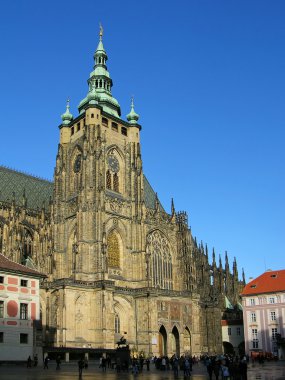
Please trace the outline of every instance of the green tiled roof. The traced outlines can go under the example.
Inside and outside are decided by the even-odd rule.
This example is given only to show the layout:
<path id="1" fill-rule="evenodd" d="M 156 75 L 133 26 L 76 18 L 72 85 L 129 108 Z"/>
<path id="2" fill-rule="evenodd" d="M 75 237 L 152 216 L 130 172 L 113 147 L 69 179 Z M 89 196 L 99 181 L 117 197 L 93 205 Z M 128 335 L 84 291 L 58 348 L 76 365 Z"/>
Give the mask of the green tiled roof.
<path id="1" fill-rule="evenodd" d="M 16 205 L 22 205 L 23 194 L 24 192 L 27 199 L 27 207 L 31 209 L 41 208 L 44 201 L 47 208 L 49 200 L 53 195 L 53 182 L 39 178 L 4 167 L 0 165 L 0 201 L 12 201 L 14 192 Z"/>

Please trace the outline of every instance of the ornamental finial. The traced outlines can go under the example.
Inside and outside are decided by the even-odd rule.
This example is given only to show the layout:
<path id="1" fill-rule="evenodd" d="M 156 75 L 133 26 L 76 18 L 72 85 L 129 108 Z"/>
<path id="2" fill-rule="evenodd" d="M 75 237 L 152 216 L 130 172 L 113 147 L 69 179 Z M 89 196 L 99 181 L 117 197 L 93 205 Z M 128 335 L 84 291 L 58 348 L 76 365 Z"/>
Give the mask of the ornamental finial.
<path id="1" fill-rule="evenodd" d="M 99 27 L 100 28 L 99 35 L 100 41 L 102 41 L 103 33 L 103 28 L 101 23 L 100 22 Z"/>

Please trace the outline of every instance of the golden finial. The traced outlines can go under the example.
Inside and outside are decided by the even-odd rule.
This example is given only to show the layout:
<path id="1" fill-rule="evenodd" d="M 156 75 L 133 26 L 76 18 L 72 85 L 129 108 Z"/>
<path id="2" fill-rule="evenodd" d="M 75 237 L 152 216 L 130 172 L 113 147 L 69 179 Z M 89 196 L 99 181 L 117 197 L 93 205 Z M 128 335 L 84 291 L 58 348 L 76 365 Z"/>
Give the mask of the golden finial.
<path id="1" fill-rule="evenodd" d="M 99 25 L 100 30 L 99 34 L 100 40 L 102 40 L 103 34 L 103 28 L 101 22 Z"/>

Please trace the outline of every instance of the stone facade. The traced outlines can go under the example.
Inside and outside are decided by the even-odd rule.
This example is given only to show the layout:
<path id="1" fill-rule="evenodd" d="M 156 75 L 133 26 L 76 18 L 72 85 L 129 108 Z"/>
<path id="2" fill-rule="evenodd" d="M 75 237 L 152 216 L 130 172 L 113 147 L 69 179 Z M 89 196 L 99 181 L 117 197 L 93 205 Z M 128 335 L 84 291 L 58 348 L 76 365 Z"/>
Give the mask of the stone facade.
<path id="1" fill-rule="evenodd" d="M 239 292 L 243 284 L 238 278 L 236 261 L 230 274 L 227 254 L 225 268 L 216 265 L 214 251 L 212 264 L 208 263 L 208 249 L 192 237 L 185 212 L 176 212 L 173 201 L 170 214 L 166 213 L 144 175 L 140 144 L 141 127 L 137 122 L 138 118 L 133 106 L 127 122 L 121 119 L 119 105 L 110 92 L 112 83 L 106 68 L 107 57 L 101 38 L 94 56 L 95 62 L 94 71 L 90 74 L 88 95 L 79 105 L 79 115 L 74 119 L 68 110 L 63 114 L 53 184 L 0 167 L 0 180 L 9 176 L 17 177 L 16 195 L 11 189 L 11 198 L 0 199 L 0 248 L 7 257 L 38 269 L 49 276 L 41 290 L 41 303 L 44 340 L 46 345 L 70 347 L 114 348 L 119 337 L 125 335 L 132 350 L 156 354 L 190 353 L 196 355 L 205 352 L 222 352 L 221 318 L 225 295 L 236 305 L 239 299 Z M 33 190 L 27 191 L 27 185 L 34 189 L 33 181 L 39 181 L 42 186 L 36 193 L 42 195 L 43 205 L 39 207 L 36 200 L 28 200 L 34 195 Z"/>

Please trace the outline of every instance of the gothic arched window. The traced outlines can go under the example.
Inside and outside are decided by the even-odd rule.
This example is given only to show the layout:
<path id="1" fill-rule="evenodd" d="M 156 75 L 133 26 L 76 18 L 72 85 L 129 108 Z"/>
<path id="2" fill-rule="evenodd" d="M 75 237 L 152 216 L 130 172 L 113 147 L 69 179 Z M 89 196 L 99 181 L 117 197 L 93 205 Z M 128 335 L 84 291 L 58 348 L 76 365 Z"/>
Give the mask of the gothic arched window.
<path id="1" fill-rule="evenodd" d="M 119 335 L 120 331 L 120 319 L 118 314 L 116 314 L 115 317 L 115 327 L 114 325 L 115 329 L 115 333 L 118 333 Z"/>
<path id="2" fill-rule="evenodd" d="M 28 230 L 24 230 L 24 236 L 23 247 L 23 251 L 21 260 L 24 265 L 29 257 L 32 257 L 32 251 L 33 239 L 31 234 Z"/>
<path id="3" fill-rule="evenodd" d="M 107 252 L 108 262 L 108 266 L 113 267 L 120 267 L 120 246 L 118 237 L 116 233 L 115 232 L 111 232 L 108 236 L 107 241 Z"/>
<path id="4" fill-rule="evenodd" d="M 150 254 L 150 260 L 149 264 L 150 266 L 149 271 L 150 275 L 150 279 L 152 283 L 152 286 L 167 289 L 172 289 L 173 287 L 172 259 L 170 251 L 170 247 L 168 241 L 163 234 L 159 231 L 155 231 L 147 236 L 147 249 Z"/>
<path id="5" fill-rule="evenodd" d="M 116 172 L 113 176 L 113 190 L 117 192 L 119 192 L 119 178 Z"/>
<path id="6" fill-rule="evenodd" d="M 106 185 L 107 189 L 112 189 L 112 187 L 111 174 L 109 170 L 107 170 L 106 175 Z"/>

